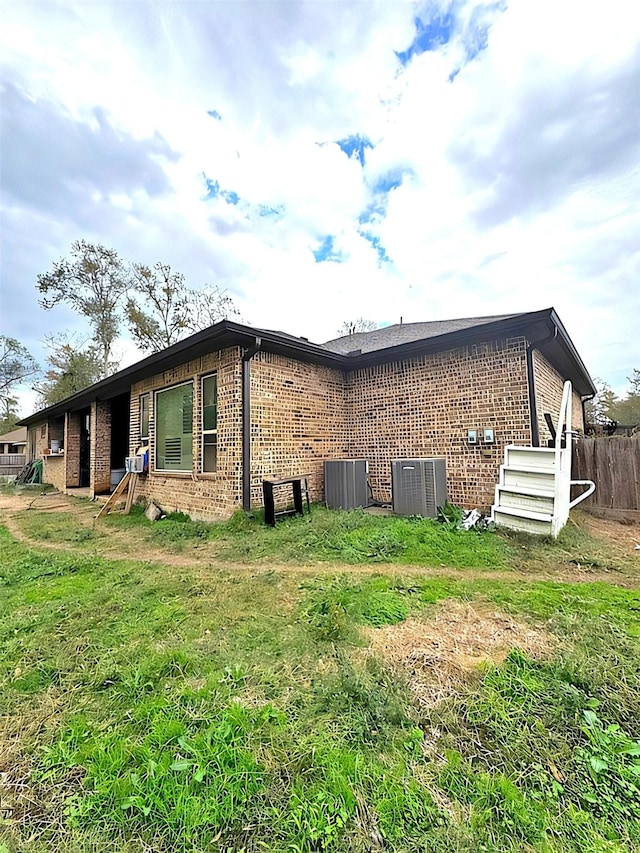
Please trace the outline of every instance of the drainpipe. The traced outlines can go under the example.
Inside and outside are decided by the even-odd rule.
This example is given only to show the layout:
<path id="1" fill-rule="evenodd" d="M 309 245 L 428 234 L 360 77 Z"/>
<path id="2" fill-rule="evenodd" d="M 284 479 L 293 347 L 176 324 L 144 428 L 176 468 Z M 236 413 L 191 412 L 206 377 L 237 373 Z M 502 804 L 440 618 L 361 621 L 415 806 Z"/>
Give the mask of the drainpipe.
<path id="1" fill-rule="evenodd" d="M 250 361 L 262 347 L 261 337 L 256 337 L 254 345 L 242 354 L 242 490 L 243 510 L 249 512 L 251 508 L 251 407 L 250 388 L 251 380 Z"/>
<path id="2" fill-rule="evenodd" d="M 543 345 L 553 340 L 557 337 L 558 330 L 554 323 L 553 332 L 546 337 L 531 343 L 527 346 L 526 351 L 527 380 L 531 422 L 531 432 L 532 446 L 538 447 L 540 442 L 537 414 L 537 407 L 535 393 L 534 364 L 533 366 L 533 351 Z"/>

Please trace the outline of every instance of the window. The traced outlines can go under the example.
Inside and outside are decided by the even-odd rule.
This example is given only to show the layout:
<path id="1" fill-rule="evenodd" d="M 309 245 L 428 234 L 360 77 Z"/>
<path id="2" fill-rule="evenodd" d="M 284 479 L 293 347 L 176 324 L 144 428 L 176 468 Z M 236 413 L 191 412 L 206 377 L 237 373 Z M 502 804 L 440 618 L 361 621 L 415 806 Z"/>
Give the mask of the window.
<path id="1" fill-rule="evenodd" d="M 155 393 L 155 435 L 156 439 L 155 458 L 156 470 L 191 472 L 193 461 L 193 381 Z"/>
<path id="2" fill-rule="evenodd" d="M 139 404 L 140 441 L 146 443 L 149 439 L 149 416 L 150 412 L 149 408 L 150 400 L 150 395 L 146 393 L 139 396 Z"/>
<path id="3" fill-rule="evenodd" d="M 202 400 L 202 472 L 215 472 L 217 465 L 217 375 L 213 374 L 202 378 L 201 396 Z"/>

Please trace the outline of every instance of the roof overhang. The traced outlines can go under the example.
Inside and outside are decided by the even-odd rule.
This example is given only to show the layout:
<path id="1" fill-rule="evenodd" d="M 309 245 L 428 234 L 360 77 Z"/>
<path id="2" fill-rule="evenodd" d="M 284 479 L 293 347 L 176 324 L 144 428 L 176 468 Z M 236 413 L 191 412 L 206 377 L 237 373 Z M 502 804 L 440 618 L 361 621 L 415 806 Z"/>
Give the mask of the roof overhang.
<path id="1" fill-rule="evenodd" d="M 522 336 L 533 346 L 541 340 L 540 351 L 566 378 L 571 380 L 576 391 L 583 397 L 593 396 L 596 392 L 594 384 L 555 310 L 551 309 L 522 314 L 456 331 L 366 353 L 341 354 L 332 352 L 317 344 L 278 332 L 259 329 L 224 320 L 134 364 L 56 404 L 22 419 L 18 425 L 25 426 L 85 408 L 95 401 L 111 399 L 129 391 L 133 384 L 151 376 L 169 370 L 207 353 L 235 347 L 246 349 L 254 345 L 257 337 L 261 339 L 261 350 L 297 360 L 345 371 L 350 371 L 504 337 Z"/>

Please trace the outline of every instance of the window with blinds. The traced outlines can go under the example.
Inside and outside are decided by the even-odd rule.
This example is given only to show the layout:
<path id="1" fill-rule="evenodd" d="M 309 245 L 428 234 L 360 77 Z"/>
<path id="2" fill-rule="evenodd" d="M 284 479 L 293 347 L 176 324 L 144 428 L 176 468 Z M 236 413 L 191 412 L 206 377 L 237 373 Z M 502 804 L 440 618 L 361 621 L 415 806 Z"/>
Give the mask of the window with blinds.
<path id="1" fill-rule="evenodd" d="M 161 391 L 155 393 L 155 434 L 156 438 L 155 455 L 155 468 L 159 471 L 175 471 L 191 473 L 193 462 L 193 381 Z"/>
<path id="2" fill-rule="evenodd" d="M 201 426 L 202 444 L 202 472 L 215 472 L 217 468 L 217 375 L 213 374 L 202 378 L 201 394 L 202 398 L 202 422 Z"/>

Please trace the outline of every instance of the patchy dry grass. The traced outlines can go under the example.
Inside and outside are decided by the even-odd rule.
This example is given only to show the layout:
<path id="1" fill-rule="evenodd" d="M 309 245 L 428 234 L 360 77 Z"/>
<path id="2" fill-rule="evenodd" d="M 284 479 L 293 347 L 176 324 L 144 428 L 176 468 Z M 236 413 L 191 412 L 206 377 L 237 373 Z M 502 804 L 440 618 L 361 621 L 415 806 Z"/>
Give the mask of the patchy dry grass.
<path id="1" fill-rule="evenodd" d="M 250 519 L 236 520 L 222 529 L 195 527 L 178 518 L 160 534 L 134 517 L 96 527 L 96 538 L 82 537 L 92 506 L 82 503 L 76 512 L 21 510 L 7 521 L 43 545 L 35 547 L 0 528 L 0 845 L 12 853 L 177 853 L 181 851 L 304 853 L 532 851 L 550 853 L 640 850 L 640 595 L 634 586 L 632 561 L 584 530 L 569 531 L 559 543 L 496 537 L 462 539 L 462 551 L 451 552 L 451 538 L 427 537 L 427 527 L 393 528 L 315 516 L 267 531 Z M 402 565 L 408 550 L 444 543 L 432 566 Z M 335 566 L 321 553 L 351 553 L 354 567 Z M 124 555 L 118 542 L 135 540 L 141 561 Z M 162 536 L 181 550 L 162 562 Z M 484 542 L 472 562 L 465 554 L 468 543 Z M 395 538 L 408 547 L 386 561 Z M 585 573 L 572 560 L 600 562 Z M 243 548 L 248 558 L 241 568 L 232 561 Z M 450 568 L 452 557 L 471 568 Z"/>
<path id="2" fill-rule="evenodd" d="M 419 703 L 428 708 L 462 691 L 467 684 L 479 681 L 488 666 L 502 664 L 510 651 L 517 648 L 536 660 L 548 657 L 557 646 L 557 639 L 543 628 L 525 623 L 497 610 L 484 602 L 469 603 L 454 599 L 446 599 L 438 604 L 427 620 L 411 618 L 397 624 L 367 630 L 365 634 L 370 642 L 367 652 L 380 656 L 407 679 L 409 687 Z"/>

